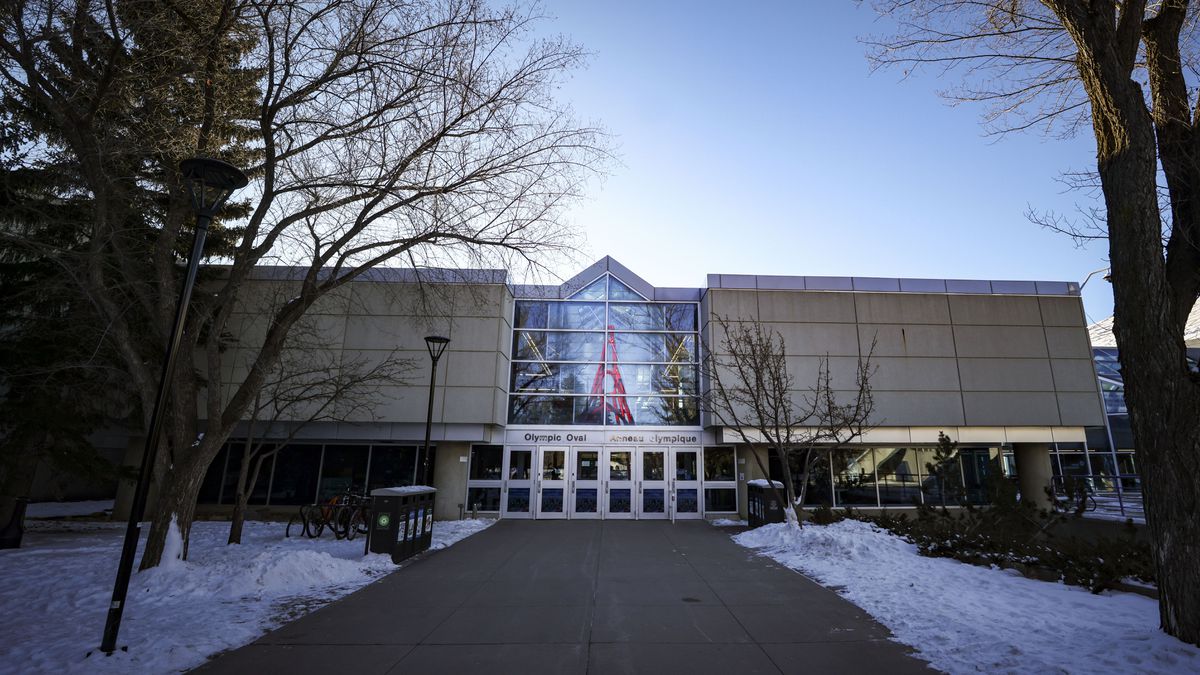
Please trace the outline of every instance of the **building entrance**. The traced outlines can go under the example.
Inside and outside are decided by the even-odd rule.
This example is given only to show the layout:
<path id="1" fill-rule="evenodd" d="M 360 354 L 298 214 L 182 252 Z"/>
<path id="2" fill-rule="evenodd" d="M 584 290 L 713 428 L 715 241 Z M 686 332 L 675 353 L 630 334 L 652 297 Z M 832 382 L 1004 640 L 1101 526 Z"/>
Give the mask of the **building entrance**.
<path id="1" fill-rule="evenodd" d="M 504 493 L 501 497 L 501 516 L 513 518 L 561 519 L 682 519 L 703 517 L 701 481 L 703 456 L 699 448 L 680 448 L 660 446 L 626 447 L 602 446 L 539 446 L 535 447 L 506 447 L 504 453 Z"/>

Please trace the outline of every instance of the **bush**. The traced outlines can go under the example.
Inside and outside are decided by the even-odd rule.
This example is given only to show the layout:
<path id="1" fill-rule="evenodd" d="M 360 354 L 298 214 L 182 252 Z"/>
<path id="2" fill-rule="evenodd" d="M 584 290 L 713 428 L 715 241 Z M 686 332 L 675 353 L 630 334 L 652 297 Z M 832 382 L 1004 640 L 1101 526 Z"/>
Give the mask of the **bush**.
<path id="1" fill-rule="evenodd" d="M 841 521 L 847 517 L 834 511 L 829 503 L 823 503 L 812 511 L 811 522 L 817 525 L 827 525 Z"/>
<path id="2" fill-rule="evenodd" d="M 1053 536 L 1052 526 L 1063 521 L 1064 514 L 1037 510 L 1027 504 L 1004 499 L 1003 490 L 997 490 L 992 497 L 997 500 L 991 508 L 966 507 L 956 512 L 943 508 L 919 507 L 919 518 L 911 519 L 905 515 L 858 516 L 914 543 L 922 555 L 951 558 L 972 564 L 1014 568 L 1031 577 L 1059 579 L 1068 584 L 1085 587 L 1095 593 L 1112 588 L 1123 579 L 1131 578 L 1150 583 L 1154 582 L 1150 545 L 1136 540 L 1136 529 L 1128 522 L 1118 537 L 1103 537 L 1096 540 Z"/>

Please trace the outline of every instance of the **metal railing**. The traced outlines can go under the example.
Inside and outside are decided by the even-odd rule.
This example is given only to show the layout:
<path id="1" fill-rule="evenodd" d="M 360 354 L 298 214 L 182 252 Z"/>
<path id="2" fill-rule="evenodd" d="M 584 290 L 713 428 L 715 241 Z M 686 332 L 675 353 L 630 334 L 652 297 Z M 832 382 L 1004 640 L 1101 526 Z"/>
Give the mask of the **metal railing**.
<path id="1" fill-rule="evenodd" d="M 1090 517 L 1119 520 L 1132 519 L 1136 522 L 1145 523 L 1145 515 L 1141 487 L 1140 476 L 1133 474 L 1104 474 L 1089 476 L 1055 476 L 1052 482 L 1055 498 L 1068 501 L 1070 492 L 1067 485 L 1069 481 L 1083 487 L 1086 492 L 1086 503 L 1085 516 Z"/>

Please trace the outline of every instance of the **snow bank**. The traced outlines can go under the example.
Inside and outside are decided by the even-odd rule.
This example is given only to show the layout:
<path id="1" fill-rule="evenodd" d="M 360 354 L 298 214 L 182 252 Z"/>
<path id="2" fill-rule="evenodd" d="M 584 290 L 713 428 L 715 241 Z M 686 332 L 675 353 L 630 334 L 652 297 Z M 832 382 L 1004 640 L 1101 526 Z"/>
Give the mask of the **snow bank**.
<path id="1" fill-rule="evenodd" d="M 1200 673 L 1200 650 L 1159 632 L 1157 601 L 1136 594 L 1116 593 L 1093 595 L 1085 589 L 1027 579 L 1014 572 L 968 565 L 951 559 L 920 557 L 915 546 L 873 525 L 859 521 L 847 520 L 826 526 L 806 525 L 802 530 L 785 524 L 770 524 L 732 537 L 737 543 L 756 550 L 833 588 L 886 625 L 900 642 L 914 648 L 936 668 L 951 673 L 1006 672 L 1095 672 Z"/>
<path id="2" fill-rule="evenodd" d="M 748 525 L 748 521 L 742 520 L 722 518 L 709 520 L 709 524 L 716 527 L 744 527 Z"/>
<path id="3" fill-rule="evenodd" d="M 248 643 L 268 631 L 397 569 L 388 556 L 363 554 L 364 540 L 283 538 L 283 523 L 246 522 L 241 546 L 225 546 L 229 523 L 199 522 L 193 524 L 188 561 L 181 560 L 133 575 L 118 644 L 130 648 L 107 657 L 100 653 L 84 656 L 99 646 L 125 527 L 92 527 L 103 524 L 54 522 L 54 527 L 27 531 L 24 548 L 0 552 L 0 606 L 4 611 L 4 639 L 0 644 L 0 673 L 118 672 L 163 673 L 187 670 L 203 663 L 212 654 Z M 492 520 L 434 522 L 433 548 L 444 548 L 488 526 Z"/>
<path id="4" fill-rule="evenodd" d="M 43 502 L 31 503 L 27 506 L 26 517 L 31 518 L 48 518 L 91 515 L 111 510 L 114 504 L 114 500 L 91 500 L 87 501 L 61 502 Z"/>

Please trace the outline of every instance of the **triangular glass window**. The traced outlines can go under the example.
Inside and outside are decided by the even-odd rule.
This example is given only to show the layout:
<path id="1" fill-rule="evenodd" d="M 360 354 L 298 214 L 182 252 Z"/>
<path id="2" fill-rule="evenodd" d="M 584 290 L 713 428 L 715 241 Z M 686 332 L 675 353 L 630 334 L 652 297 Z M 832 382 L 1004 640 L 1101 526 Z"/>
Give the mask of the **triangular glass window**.
<path id="1" fill-rule="evenodd" d="M 575 293 L 568 299 L 575 300 L 600 301 L 606 300 L 607 295 L 607 274 L 596 280 Z"/>
<path id="2" fill-rule="evenodd" d="M 609 300 L 616 300 L 643 301 L 647 299 L 637 293 L 616 278 L 609 276 Z"/>

